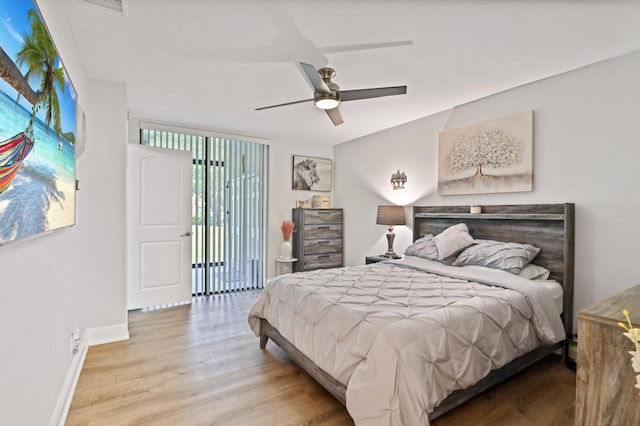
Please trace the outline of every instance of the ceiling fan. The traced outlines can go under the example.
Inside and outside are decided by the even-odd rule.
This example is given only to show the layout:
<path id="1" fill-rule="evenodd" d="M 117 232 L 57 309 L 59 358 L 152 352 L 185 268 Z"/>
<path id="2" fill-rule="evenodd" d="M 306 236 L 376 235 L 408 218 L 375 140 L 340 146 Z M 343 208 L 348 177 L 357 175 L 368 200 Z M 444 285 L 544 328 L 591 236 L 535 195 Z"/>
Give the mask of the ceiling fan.
<path id="1" fill-rule="evenodd" d="M 343 124 L 343 120 L 338 107 L 341 102 L 346 101 L 358 100 L 389 96 L 406 94 L 406 86 L 400 86 L 351 90 L 340 90 L 339 86 L 330 80 L 336 75 L 334 68 L 322 68 L 317 70 L 311 65 L 306 63 L 300 62 L 302 70 L 314 89 L 314 95 L 313 99 L 307 99 L 263 107 L 257 108 L 254 110 L 261 110 L 312 101 L 313 101 L 318 108 L 325 110 L 327 114 L 335 126 Z"/>

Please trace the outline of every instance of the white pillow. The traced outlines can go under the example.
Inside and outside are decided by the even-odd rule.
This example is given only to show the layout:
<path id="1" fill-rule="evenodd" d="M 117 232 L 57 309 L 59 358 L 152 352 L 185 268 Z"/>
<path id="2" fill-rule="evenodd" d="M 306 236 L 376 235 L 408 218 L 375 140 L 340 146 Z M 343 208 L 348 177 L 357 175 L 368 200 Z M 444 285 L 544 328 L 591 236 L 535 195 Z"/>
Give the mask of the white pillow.
<path id="1" fill-rule="evenodd" d="M 468 226 L 464 223 L 459 223 L 446 229 L 432 239 L 435 244 L 438 251 L 438 259 L 442 260 L 459 252 L 460 251 L 473 244 L 475 241 L 468 231 Z"/>
<path id="2" fill-rule="evenodd" d="M 529 264 L 525 265 L 522 269 L 518 275 L 521 277 L 532 280 L 547 280 L 550 275 L 550 271 L 547 269 L 541 266 L 529 263 Z"/>

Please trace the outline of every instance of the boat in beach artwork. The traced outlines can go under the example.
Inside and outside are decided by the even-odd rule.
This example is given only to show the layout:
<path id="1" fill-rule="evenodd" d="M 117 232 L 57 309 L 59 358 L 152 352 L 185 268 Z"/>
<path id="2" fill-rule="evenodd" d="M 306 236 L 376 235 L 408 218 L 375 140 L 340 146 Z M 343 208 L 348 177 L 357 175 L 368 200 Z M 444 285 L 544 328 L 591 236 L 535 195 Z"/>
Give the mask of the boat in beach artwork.
<path id="1" fill-rule="evenodd" d="M 75 90 L 69 78 L 37 6 L 33 0 L 15 0 L 2 3 L 3 24 L 0 31 L 0 245 L 75 224 L 75 157 L 77 100 Z"/>

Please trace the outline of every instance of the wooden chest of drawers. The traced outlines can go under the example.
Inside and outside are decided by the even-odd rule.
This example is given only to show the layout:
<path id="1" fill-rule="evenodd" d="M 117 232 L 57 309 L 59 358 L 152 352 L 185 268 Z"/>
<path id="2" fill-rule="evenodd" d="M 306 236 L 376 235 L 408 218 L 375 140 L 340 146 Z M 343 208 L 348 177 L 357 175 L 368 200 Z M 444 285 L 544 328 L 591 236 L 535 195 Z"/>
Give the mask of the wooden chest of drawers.
<path id="1" fill-rule="evenodd" d="M 313 209 L 295 208 L 292 212 L 292 217 L 295 224 L 295 231 L 293 235 L 293 257 L 299 259 L 294 265 L 294 271 L 298 272 L 337 267 L 343 266 L 343 209 Z"/>
<path id="2" fill-rule="evenodd" d="M 631 355 L 627 352 L 635 349 L 633 343 L 623 335 L 624 330 L 618 326 L 618 322 L 627 323 L 622 310 L 629 309 L 632 322 L 635 328 L 640 324 L 640 286 L 636 286 L 578 312 L 578 348 L 575 415 L 576 425 L 585 426 L 618 425 L 640 425 L 640 391 L 634 387 L 636 374 L 631 367 Z"/>

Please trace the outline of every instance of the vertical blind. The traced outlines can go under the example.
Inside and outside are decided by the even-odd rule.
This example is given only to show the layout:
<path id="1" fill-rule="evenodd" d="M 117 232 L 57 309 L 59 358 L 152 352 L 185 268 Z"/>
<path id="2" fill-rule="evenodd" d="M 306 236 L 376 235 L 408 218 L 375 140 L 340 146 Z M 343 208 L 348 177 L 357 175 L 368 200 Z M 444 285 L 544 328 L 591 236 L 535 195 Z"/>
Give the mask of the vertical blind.
<path id="1" fill-rule="evenodd" d="M 262 288 L 265 276 L 265 227 L 267 145 L 257 143 L 225 138 L 142 128 L 140 141 L 142 145 L 191 151 L 193 159 L 192 230 L 192 287 L 194 295 L 203 295 L 249 289 Z"/>

